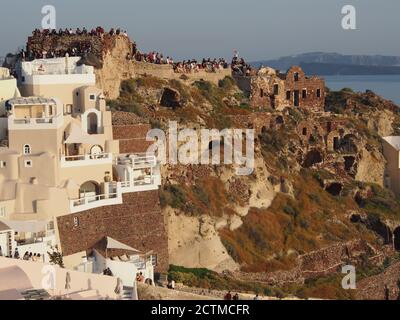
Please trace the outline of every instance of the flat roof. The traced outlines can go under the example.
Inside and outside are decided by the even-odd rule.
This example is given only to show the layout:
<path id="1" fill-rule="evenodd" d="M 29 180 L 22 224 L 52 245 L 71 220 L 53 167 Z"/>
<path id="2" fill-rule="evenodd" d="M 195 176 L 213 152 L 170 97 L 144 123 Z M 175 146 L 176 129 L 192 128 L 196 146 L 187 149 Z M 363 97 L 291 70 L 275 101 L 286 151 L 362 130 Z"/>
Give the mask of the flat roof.
<path id="1" fill-rule="evenodd" d="M 54 98 L 34 97 L 19 97 L 17 98 L 11 99 L 9 100 L 9 104 L 14 105 L 24 105 L 43 104 L 58 104 L 58 101 Z"/>

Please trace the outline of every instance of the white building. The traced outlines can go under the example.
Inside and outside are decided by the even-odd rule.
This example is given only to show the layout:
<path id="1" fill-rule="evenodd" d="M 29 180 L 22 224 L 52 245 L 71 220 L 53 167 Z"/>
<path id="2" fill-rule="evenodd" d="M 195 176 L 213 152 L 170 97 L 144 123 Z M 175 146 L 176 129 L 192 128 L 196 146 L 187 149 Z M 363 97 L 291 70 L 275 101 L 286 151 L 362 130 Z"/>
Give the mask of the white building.
<path id="1" fill-rule="evenodd" d="M 111 112 L 108 110 L 102 90 L 95 87 L 95 76 L 92 67 L 78 65 L 79 57 L 70 57 L 22 62 L 21 81 L 21 91 L 29 96 L 8 99 L 6 103 L 6 132 L 8 147 L 0 148 L 0 221 L 16 233 L 10 243 L 3 234 L 1 240 L 3 252 L 12 253 L 17 249 L 21 256 L 27 251 L 39 254 L 47 261 L 50 248 L 57 245 L 62 252 L 63 244 L 60 240 L 57 225 L 57 217 L 74 214 L 98 207 L 123 204 L 123 193 L 141 192 L 158 189 L 161 182 L 159 165 L 154 154 L 133 154 L 127 155 L 119 153 L 119 141 L 113 139 Z M 0 93 L 3 85 L 0 80 Z M 10 231 L 4 230 L 4 234 Z"/>

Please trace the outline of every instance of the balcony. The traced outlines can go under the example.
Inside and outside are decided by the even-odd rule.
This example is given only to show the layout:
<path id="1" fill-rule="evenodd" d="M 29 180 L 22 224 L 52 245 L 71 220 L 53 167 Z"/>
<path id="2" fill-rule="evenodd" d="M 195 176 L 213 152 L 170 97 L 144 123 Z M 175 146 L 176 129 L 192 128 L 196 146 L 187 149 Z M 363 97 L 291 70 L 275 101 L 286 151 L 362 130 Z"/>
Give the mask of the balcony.
<path id="1" fill-rule="evenodd" d="M 157 161 L 156 156 L 152 155 L 142 154 L 136 154 L 132 155 L 122 156 L 118 157 L 116 161 L 117 165 L 126 165 L 131 166 L 134 170 L 139 169 L 151 168 L 157 166 Z"/>
<path id="2" fill-rule="evenodd" d="M 120 183 L 116 183 L 115 185 L 110 185 L 110 190 L 114 191 L 111 193 L 102 194 L 90 196 L 87 196 L 77 199 L 70 200 L 70 209 L 71 213 L 75 213 L 95 208 L 105 206 L 113 205 L 122 204 L 123 200 L 122 199 L 122 189 Z"/>
<path id="3" fill-rule="evenodd" d="M 60 127 L 63 123 L 63 116 L 52 117 L 32 118 L 16 118 L 13 116 L 9 116 L 8 125 L 9 129 L 17 130 L 34 129 L 55 129 Z"/>
<path id="4" fill-rule="evenodd" d="M 153 175 L 146 175 L 141 177 L 137 179 L 133 179 L 133 181 L 125 181 L 121 182 L 121 187 L 122 193 L 140 192 L 153 190 L 157 190 L 160 184 L 160 176 L 156 174 L 151 174 Z"/>
<path id="5" fill-rule="evenodd" d="M 62 168 L 80 167 L 85 166 L 90 166 L 104 164 L 112 164 L 113 157 L 111 153 L 101 153 L 99 154 L 90 154 L 71 156 L 63 156 L 61 157 L 61 161 L 60 163 Z"/>
<path id="6" fill-rule="evenodd" d="M 122 192 L 124 193 L 146 191 L 153 190 L 157 190 L 159 185 L 161 184 L 160 168 L 155 155 L 143 154 L 136 154 L 132 155 L 126 155 L 117 157 L 116 162 L 116 168 L 119 176 L 123 181 L 121 184 Z"/>

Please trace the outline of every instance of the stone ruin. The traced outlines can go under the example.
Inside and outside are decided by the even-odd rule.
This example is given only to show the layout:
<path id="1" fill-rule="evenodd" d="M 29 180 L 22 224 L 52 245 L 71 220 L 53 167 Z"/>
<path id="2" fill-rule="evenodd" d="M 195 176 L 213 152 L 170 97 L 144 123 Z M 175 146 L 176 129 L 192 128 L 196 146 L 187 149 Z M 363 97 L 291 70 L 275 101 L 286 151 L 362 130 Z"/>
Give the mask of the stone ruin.
<path id="1" fill-rule="evenodd" d="M 324 110 L 325 100 L 325 81 L 317 77 L 307 77 L 299 66 L 292 66 L 285 75 L 270 68 L 261 68 L 256 76 L 245 76 L 233 75 L 240 89 L 246 93 L 250 99 L 250 103 L 252 107 L 261 109 L 266 108 L 281 110 L 287 107 L 295 107 L 319 111 Z"/>

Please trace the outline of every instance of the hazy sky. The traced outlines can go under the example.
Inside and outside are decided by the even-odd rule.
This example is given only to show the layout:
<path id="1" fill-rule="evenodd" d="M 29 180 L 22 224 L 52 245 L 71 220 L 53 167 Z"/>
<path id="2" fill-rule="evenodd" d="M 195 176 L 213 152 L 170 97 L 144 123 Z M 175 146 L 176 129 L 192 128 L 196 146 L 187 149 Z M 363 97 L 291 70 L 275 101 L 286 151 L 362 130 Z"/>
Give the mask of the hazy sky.
<path id="1" fill-rule="evenodd" d="M 156 50 L 172 56 L 176 59 L 210 57 L 231 57 L 233 49 L 238 49 L 241 55 L 250 60 L 268 59 L 291 54 L 314 51 L 325 51 L 349 54 L 373 54 L 400 55 L 399 33 L 400 29 L 400 0 L 204 0 L 200 1 L 188 0 L 28 0 L 13 0 L 6 3 L 2 0 L 0 15 L 0 56 L 23 46 L 28 36 L 34 28 L 40 27 L 42 18 L 41 9 L 43 5 L 52 4 L 57 8 L 57 27 L 91 27 L 101 25 L 108 29 L 112 26 L 119 26 L 126 30 L 142 51 Z M 346 4 L 353 4 L 357 10 L 357 30 L 346 31 L 341 28 L 341 7 Z"/>

